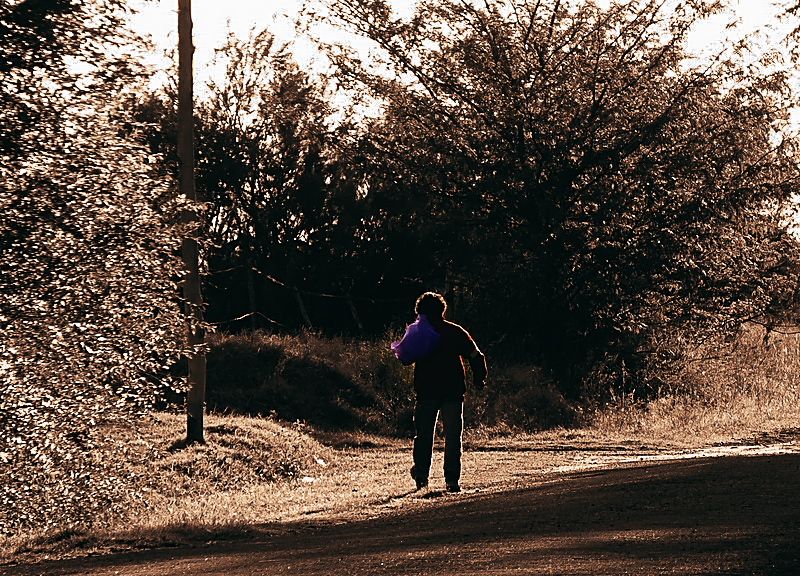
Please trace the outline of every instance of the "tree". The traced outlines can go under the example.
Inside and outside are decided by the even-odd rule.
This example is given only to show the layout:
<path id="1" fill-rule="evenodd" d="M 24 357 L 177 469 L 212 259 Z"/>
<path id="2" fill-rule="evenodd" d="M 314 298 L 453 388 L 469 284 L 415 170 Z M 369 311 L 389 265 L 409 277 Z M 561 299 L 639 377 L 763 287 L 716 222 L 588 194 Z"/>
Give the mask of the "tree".
<path id="1" fill-rule="evenodd" d="M 48 527 L 61 520 L 95 522 L 114 510 L 120 484 L 114 477 L 113 463 L 94 461 L 91 450 L 98 438 L 97 427 L 112 418 L 125 418 L 149 404 L 158 392 L 164 368 L 183 346 L 176 336 L 182 324 L 173 279 L 180 267 L 173 253 L 179 238 L 169 178 L 158 172 L 152 155 L 134 141 L 139 127 L 126 116 L 113 94 L 124 94 L 142 80 L 129 49 L 137 41 L 124 28 L 124 1 L 107 0 L 90 2 L 0 1 L 0 181 L 0 252 L 0 381 L 4 382 L 0 403 L 0 462 L 5 474 L 0 490 L 0 530 L 11 533 L 19 526 Z"/>
<path id="2" fill-rule="evenodd" d="M 217 53 L 225 68 L 224 76 L 208 84 L 209 97 L 197 105 L 197 190 L 206 202 L 205 223 L 208 242 L 204 257 L 207 267 L 204 285 L 209 319 L 222 322 L 242 317 L 244 327 L 271 326 L 270 319 L 294 328 L 304 322 L 295 296 L 311 293 L 332 293 L 342 298 L 325 298 L 325 305 L 311 311 L 315 327 L 342 330 L 342 321 L 356 328 L 359 318 L 353 319 L 346 298 L 352 293 L 374 295 L 375 278 L 385 266 L 370 206 L 361 197 L 351 173 L 359 144 L 349 121 L 334 123 L 329 91 L 323 79 L 314 78 L 299 68 L 285 46 L 278 46 L 270 32 L 262 31 L 242 40 L 231 35 Z M 175 114 L 168 91 L 154 95 L 137 105 L 137 116 L 151 125 L 147 143 L 169 160 L 176 156 L 172 141 Z"/>
<path id="3" fill-rule="evenodd" d="M 785 66 L 746 64 L 727 54 L 710 63 L 692 64 L 682 49 L 691 25 L 719 9 L 719 4 L 688 1 L 669 4 L 647 0 L 613 3 L 606 11 L 589 2 L 421 1 L 410 21 L 397 18 L 382 0 L 330 0 L 334 21 L 374 41 L 381 53 L 366 63 L 344 45 L 328 47 L 340 83 L 382 102 L 385 113 L 371 124 L 372 153 L 366 173 L 369 196 L 406 206 L 399 215 L 387 214 L 387 221 L 407 219 L 425 240 L 438 265 L 427 274 L 429 283 L 443 285 L 445 275 L 458 278 L 470 307 L 494 327 L 498 340 L 508 333 L 527 350 L 535 350 L 569 396 L 606 391 L 648 395 L 669 383 L 669 369 L 683 352 L 670 344 L 674 337 L 696 342 L 710 334 L 733 331 L 745 321 L 782 322 L 790 315 L 797 291 L 796 242 L 786 233 L 785 210 L 798 181 L 797 141 L 783 131 L 792 104 Z"/>

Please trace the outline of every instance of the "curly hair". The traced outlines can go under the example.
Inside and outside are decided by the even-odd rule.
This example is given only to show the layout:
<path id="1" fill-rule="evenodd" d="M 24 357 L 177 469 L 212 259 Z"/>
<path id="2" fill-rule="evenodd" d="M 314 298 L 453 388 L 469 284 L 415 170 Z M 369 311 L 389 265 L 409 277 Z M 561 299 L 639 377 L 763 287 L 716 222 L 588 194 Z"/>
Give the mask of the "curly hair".
<path id="1" fill-rule="evenodd" d="M 447 307 L 446 301 L 442 295 L 434 292 L 425 292 L 416 300 L 415 307 L 415 314 L 423 314 L 430 318 L 434 319 L 443 318 Z"/>

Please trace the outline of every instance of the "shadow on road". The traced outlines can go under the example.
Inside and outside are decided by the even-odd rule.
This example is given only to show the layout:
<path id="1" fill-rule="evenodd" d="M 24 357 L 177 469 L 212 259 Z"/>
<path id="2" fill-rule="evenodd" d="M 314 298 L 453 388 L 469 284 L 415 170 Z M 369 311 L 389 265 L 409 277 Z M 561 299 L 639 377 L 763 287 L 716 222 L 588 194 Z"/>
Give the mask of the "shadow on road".
<path id="1" fill-rule="evenodd" d="M 379 518 L 337 525 L 282 525 L 276 534 L 244 542 L 226 542 L 202 547 L 144 551 L 100 558 L 13 568 L 15 574 L 228 574 L 345 574 L 349 576 L 384 574 L 567 574 L 800 574 L 800 455 L 784 455 L 686 460 L 563 476 L 527 488 L 508 492 L 440 498 Z"/>

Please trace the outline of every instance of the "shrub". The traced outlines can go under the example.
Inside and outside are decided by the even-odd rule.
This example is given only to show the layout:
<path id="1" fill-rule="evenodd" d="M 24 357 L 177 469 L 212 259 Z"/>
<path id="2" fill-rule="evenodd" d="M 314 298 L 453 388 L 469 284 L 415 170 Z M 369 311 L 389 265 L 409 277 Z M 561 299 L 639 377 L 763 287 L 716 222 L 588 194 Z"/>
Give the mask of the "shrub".
<path id="1" fill-rule="evenodd" d="M 209 405 L 213 410 L 255 415 L 275 414 L 280 419 L 291 421 L 300 420 L 320 428 L 364 431 L 406 436 L 413 431 L 413 403 L 412 368 L 401 366 L 389 348 L 390 337 L 366 341 L 326 337 L 310 332 L 293 335 L 277 335 L 264 332 L 253 332 L 239 335 L 218 334 L 211 338 L 208 389 Z M 530 431 L 575 424 L 578 413 L 564 398 L 540 368 L 530 365 L 490 366 L 490 384 L 486 391 L 478 392 L 468 387 L 465 421 L 468 426 L 499 425 Z"/>
<path id="2" fill-rule="evenodd" d="M 486 424 L 492 426 L 501 425 L 526 431 L 534 431 L 563 426 L 576 425 L 578 412 L 562 395 L 540 367 L 522 364 L 507 366 L 495 366 L 492 372 L 488 389 L 467 402 L 465 418 L 468 425 Z"/>
<path id="3" fill-rule="evenodd" d="M 343 338 L 327 338 L 307 331 L 296 335 L 279 335 L 256 331 L 237 335 L 218 334 L 211 337 L 208 361 L 208 403 L 211 410 L 253 415 L 273 414 L 280 419 L 291 421 L 301 420 L 320 428 L 358 430 L 390 434 L 405 433 L 411 429 L 412 399 L 410 372 L 395 360 L 388 347 L 388 341 L 356 341 Z"/>
<path id="4" fill-rule="evenodd" d="M 225 388 L 239 388 L 247 390 L 257 389 L 273 378 L 278 365 L 284 360 L 284 350 L 277 343 L 269 341 L 260 342 L 256 339 L 245 337 L 232 338 L 218 338 L 209 353 L 207 361 L 208 380 L 217 383 L 225 383 Z"/>

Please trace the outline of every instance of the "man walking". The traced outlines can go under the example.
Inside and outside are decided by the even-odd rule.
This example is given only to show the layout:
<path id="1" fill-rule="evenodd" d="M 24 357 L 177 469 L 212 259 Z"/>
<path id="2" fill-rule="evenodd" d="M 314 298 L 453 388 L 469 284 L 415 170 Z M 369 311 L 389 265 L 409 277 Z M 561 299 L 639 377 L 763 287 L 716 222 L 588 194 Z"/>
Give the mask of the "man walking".
<path id="1" fill-rule="evenodd" d="M 411 473 L 419 490 L 428 485 L 437 416 L 441 415 L 445 436 L 444 474 L 447 492 L 460 492 L 464 394 L 466 390 L 463 357 L 468 360 L 472 373 L 474 386 L 481 390 L 486 383 L 487 369 L 485 358 L 468 332 L 460 326 L 444 319 L 447 305 L 443 297 L 435 292 L 426 292 L 417 299 L 414 309 L 418 316 L 416 324 L 422 327 L 429 325 L 438 335 L 431 350 L 425 350 L 420 358 L 403 357 L 398 350 L 414 348 L 414 343 L 409 341 L 416 334 L 422 334 L 424 330 L 408 331 L 401 342 L 392 345 L 399 359 L 407 364 L 414 362 L 414 387 L 416 395 L 414 414 L 415 433 Z"/>

